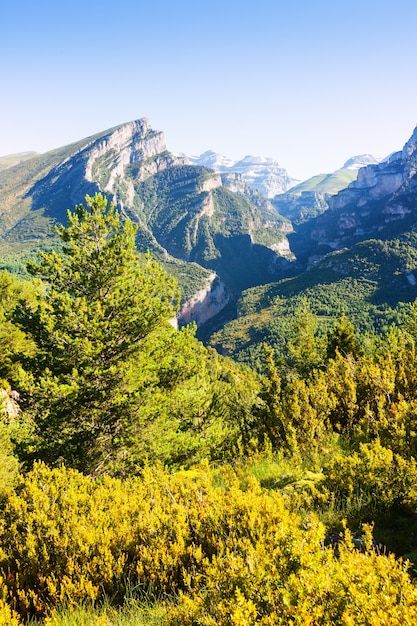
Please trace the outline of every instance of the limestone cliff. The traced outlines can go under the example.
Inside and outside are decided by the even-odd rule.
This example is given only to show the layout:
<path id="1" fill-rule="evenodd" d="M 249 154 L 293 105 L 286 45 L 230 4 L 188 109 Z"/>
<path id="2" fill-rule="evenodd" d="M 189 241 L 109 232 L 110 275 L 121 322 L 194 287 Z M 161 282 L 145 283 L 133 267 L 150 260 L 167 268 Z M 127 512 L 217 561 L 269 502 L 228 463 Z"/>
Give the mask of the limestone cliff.
<path id="1" fill-rule="evenodd" d="M 266 198 L 272 198 L 279 193 L 283 193 L 296 184 L 298 181 L 290 177 L 286 170 L 282 167 L 273 159 L 260 156 L 247 155 L 242 159 L 238 161 L 234 161 L 213 151 L 209 150 L 198 156 L 185 157 L 193 164 L 207 167 L 223 174 L 239 174 L 248 184 L 253 189 L 259 192 Z"/>
<path id="2" fill-rule="evenodd" d="M 67 210 L 84 201 L 85 195 L 101 192 L 117 205 L 124 214 L 137 224 L 137 247 L 143 251 L 150 250 L 160 262 L 172 268 L 189 302 L 183 309 L 183 316 L 201 321 L 227 302 L 228 292 L 259 284 L 282 277 L 281 259 L 291 259 L 286 233 L 292 228 L 289 222 L 280 218 L 267 201 L 254 203 L 256 194 L 252 191 L 252 199 L 225 188 L 221 175 L 210 169 L 189 164 L 184 157 L 176 157 L 167 150 L 164 133 L 154 130 L 147 119 L 138 119 L 41 155 L 35 155 L 0 172 L 0 255 L 6 268 L 8 253 L 15 264 L 20 254 L 23 260 L 41 246 L 54 245 L 53 224 L 65 223 Z M 207 284 L 207 274 L 216 274 L 218 283 L 213 279 Z"/>
<path id="3" fill-rule="evenodd" d="M 398 235 L 410 229 L 417 221 L 417 127 L 411 138 L 405 145 L 402 151 L 395 153 L 379 164 L 372 164 L 360 169 L 356 180 L 337 194 L 328 199 L 329 208 L 326 212 L 307 223 L 300 226 L 290 240 L 294 252 L 301 261 L 314 261 L 330 251 L 352 246 L 356 242 L 372 238 L 384 238 Z"/>
<path id="4" fill-rule="evenodd" d="M 360 168 L 378 163 L 383 160 L 367 154 L 352 157 L 340 168 L 329 174 L 319 174 L 293 187 L 287 192 L 279 194 L 272 199 L 272 203 L 276 210 L 297 225 L 307 221 L 327 211 L 329 207 L 330 198 L 346 188 L 357 179 Z"/>
<path id="5" fill-rule="evenodd" d="M 210 274 L 206 286 L 195 293 L 193 297 L 183 303 L 177 317 L 180 325 L 185 325 L 191 322 L 196 322 L 197 326 L 201 326 L 220 312 L 228 303 L 230 299 L 230 295 L 224 284 L 214 272 Z"/>

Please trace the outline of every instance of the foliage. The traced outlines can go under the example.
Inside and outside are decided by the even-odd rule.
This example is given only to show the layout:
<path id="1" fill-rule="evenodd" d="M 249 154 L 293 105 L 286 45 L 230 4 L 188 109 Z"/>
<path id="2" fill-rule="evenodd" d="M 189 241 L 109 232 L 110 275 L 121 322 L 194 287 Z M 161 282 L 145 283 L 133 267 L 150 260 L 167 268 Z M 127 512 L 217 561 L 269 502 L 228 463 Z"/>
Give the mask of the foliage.
<path id="1" fill-rule="evenodd" d="M 351 249 L 334 252 L 297 276 L 246 290 L 240 296 L 238 303 L 238 317 L 211 335 L 210 344 L 224 351 L 229 355 L 258 369 L 262 368 L 259 346 L 266 342 L 279 352 L 284 351 L 288 328 L 295 310 L 307 299 L 312 313 L 316 315 L 317 334 L 325 334 L 330 330 L 335 320 L 345 314 L 347 320 L 355 325 L 356 333 L 386 333 L 392 323 L 399 325 L 403 322 L 409 303 L 417 297 L 414 273 L 417 267 L 417 237 L 414 232 L 400 238 L 386 241 L 371 240 L 357 244 Z"/>
<path id="2" fill-rule="evenodd" d="M 149 604 L 129 598 L 125 602 L 122 607 L 117 607 L 113 606 L 107 601 L 98 606 L 91 603 L 85 603 L 75 606 L 61 606 L 54 610 L 43 622 L 44 626 L 159 626 L 163 623 L 166 610 L 163 604 Z"/>
<path id="3" fill-rule="evenodd" d="M 350 508 L 352 517 L 354 506 L 361 519 L 356 519 L 357 524 L 370 518 L 374 519 L 382 510 L 386 510 L 402 502 L 412 503 L 415 507 L 417 503 L 417 492 L 415 487 L 417 478 L 417 466 L 414 458 L 408 461 L 388 448 L 384 448 L 378 439 L 371 443 L 361 444 L 359 451 L 349 455 L 338 453 L 323 467 L 323 487 L 328 489 L 334 499 L 340 503 L 344 500 L 344 506 Z"/>
<path id="4" fill-rule="evenodd" d="M 58 229 L 63 243 L 62 252 L 43 253 L 41 263 L 30 267 L 32 273 L 44 279 L 44 292 L 40 291 L 36 303 L 24 301 L 14 314 L 14 321 L 24 330 L 35 346 L 33 353 L 20 355 L 23 366 L 14 379 L 21 393 L 21 406 L 26 417 L 34 422 L 34 435 L 21 456 L 27 463 L 38 457 L 55 466 L 64 462 L 85 472 L 123 474 L 137 472 L 146 459 L 180 465 L 194 459 L 226 453 L 238 439 L 244 418 L 250 408 L 257 390 L 256 379 L 251 373 L 222 360 L 212 351 L 208 351 L 194 338 L 195 328 L 191 326 L 177 331 L 170 322 L 178 300 L 176 282 L 153 260 L 138 253 L 135 247 L 135 230 L 130 221 L 122 222 L 120 215 L 100 194 L 69 214 L 69 225 Z"/>
<path id="5" fill-rule="evenodd" d="M 65 468 L 50 470 L 39 463 L 26 477 L 22 477 L 15 493 L 9 494 L 1 509 L 0 567 L 6 584 L 9 607 L 18 609 L 21 615 L 43 615 L 63 603 L 68 606 L 107 597 L 116 602 L 124 597 L 126 581 L 144 598 L 169 596 L 171 600 L 167 609 L 167 623 L 172 624 L 284 624 L 309 622 L 313 624 L 358 623 L 411 623 L 417 616 L 417 589 L 410 580 L 406 567 L 391 556 L 380 556 L 371 549 L 371 536 L 364 540 L 370 551 L 361 553 L 353 549 L 349 532 L 337 555 L 332 548 L 323 548 L 324 529 L 315 516 L 300 509 L 300 498 L 293 492 L 263 490 L 258 481 L 230 468 L 221 470 L 222 481 L 205 465 L 171 475 L 157 467 L 145 468 L 142 477 L 123 481 L 107 477 L 94 479 Z M 374 622 L 367 621 L 369 615 L 378 615 Z M 54 613 L 48 623 L 57 624 Z M 178 595 L 178 602 L 173 602 L 174 594 Z"/>
<path id="6" fill-rule="evenodd" d="M 111 205 L 107 210 L 107 202 L 101 195 L 87 198 L 87 207 L 79 205 L 73 214 L 68 214 L 69 226 L 57 229 L 64 245 L 62 252 L 43 253 L 40 265 L 31 265 L 31 272 L 47 281 L 46 293 L 39 296 L 37 307 L 24 303 L 15 318 L 36 344 L 37 351 L 25 361 L 25 372 L 19 380 L 22 391 L 22 407 L 36 418 L 39 438 L 37 444 L 40 455 L 52 461 L 59 458 L 83 459 L 86 468 L 98 467 L 108 455 L 117 454 L 117 439 L 123 420 L 128 421 L 134 406 L 134 388 L 129 382 L 131 365 L 144 339 L 174 314 L 175 282 L 148 258 L 139 258 L 134 245 L 134 229 L 130 222 L 121 223 L 120 217 Z"/>
<path id="7" fill-rule="evenodd" d="M 9 421 L 4 414 L 4 407 L 2 410 L 3 414 L 0 418 L 0 496 L 6 491 L 12 488 L 17 479 L 18 471 L 18 460 L 14 453 L 14 447 L 12 443 L 13 428 L 10 426 Z"/>
<path id="8" fill-rule="evenodd" d="M 327 333 L 327 358 L 335 358 L 337 351 L 346 356 L 350 354 L 354 357 L 358 357 L 362 353 L 362 349 L 355 337 L 354 328 L 353 324 L 349 321 L 343 312 L 341 316 L 333 328 Z"/>

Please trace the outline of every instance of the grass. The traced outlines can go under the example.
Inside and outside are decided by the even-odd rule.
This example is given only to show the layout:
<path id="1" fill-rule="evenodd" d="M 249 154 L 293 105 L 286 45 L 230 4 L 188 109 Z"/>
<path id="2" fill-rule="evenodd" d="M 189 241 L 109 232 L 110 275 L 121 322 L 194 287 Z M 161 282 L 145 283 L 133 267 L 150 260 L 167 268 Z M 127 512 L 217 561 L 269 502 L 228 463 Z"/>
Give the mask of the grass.
<path id="1" fill-rule="evenodd" d="M 148 604 L 133 597 L 127 597 L 124 604 L 120 607 L 113 607 L 110 602 L 106 602 L 100 606 L 96 606 L 84 603 L 77 606 L 62 606 L 53 611 L 51 615 L 43 620 L 39 621 L 33 620 L 29 622 L 28 626 L 159 626 L 163 623 L 166 612 L 166 607 L 162 602 L 150 603 Z"/>

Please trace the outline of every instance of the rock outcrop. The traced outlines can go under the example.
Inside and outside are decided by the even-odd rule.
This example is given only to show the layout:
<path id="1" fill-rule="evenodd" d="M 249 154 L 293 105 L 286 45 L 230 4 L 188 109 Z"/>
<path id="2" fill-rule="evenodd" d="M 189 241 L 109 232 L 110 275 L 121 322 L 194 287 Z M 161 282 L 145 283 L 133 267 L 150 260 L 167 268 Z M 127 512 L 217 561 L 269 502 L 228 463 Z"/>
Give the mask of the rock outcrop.
<path id="1" fill-rule="evenodd" d="M 204 320 L 227 302 L 227 290 L 235 291 L 282 277 L 280 261 L 284 256 L 287 263 L 291 256 L 286 235 L 292 225 L 278 215 L 268 201 L 253 190 L 238 193 L 226 188 L 220 174 L 208 168 L 190 164 L 184 157 L 175 156 L 167 150 L 164 133 L 153 129 L 147 119 L 139 119 L 119 126 L 42 155 L 36 155 L 0 172 L 0 255 L 11 254 L 14 262 L 18 253 L 24 259 L 46 243 L 53 246 L 53 224 L 66 222 L 67 210 L 84 201 L 85 195 L 102 192 L 127 216 L 138 225 L 136 241 L 140 251 L 150 250 L 167 269 L 173 269 L 184 293 L 195 294 L 196 299 L 183 308 L 184 319 Z M 206 279 L 208 273 L 214 273 L 218 278 L 207 288 Z"/>
<path id="2" fill-rule="evenodd" d="M 351 246 L 355 243 L 367 239 L 392 237 L 410 229 L 417 221 L 417 127 L 411 138 L 405 145 L 402 151 L 395 153 L 381 163 L 368 165 L 358 171 L 357 179 L 346 188 L 328 199 L 329 210 L 306 224 L 301 225 L 290 241 L 292 248 L 299 259 L 305 262 L 312 262 L 329 252 Z"/>
<path id="3" fill-rule="evenodd" d="M 220 312 L 229 302 L 230 296 L 224 284 L 214 272 L 210 274 L 206 287 L 195 293 L 193 297 L 183 303 L 177 316 L 179 325 L 183 326 L 192 322 L 196 322 L 197 326 L 201 326 Z"/>
<path id="4" fill-rule="evenodd" d="M 349 184 L 354 182 L 357 178 L 360 168 L 378 163 L 382 160 L 369 155 L 360 155 L 351 158 L 340 168 L 332 173 L 317 175 L 293 187 L 285 193 L 275 196 L 271 202 L 279 213 L 289 219 L 295 224 L 303 223 L 323 213 L 329 209 L 330 198 L 342 190 L 347 188 Z"/>

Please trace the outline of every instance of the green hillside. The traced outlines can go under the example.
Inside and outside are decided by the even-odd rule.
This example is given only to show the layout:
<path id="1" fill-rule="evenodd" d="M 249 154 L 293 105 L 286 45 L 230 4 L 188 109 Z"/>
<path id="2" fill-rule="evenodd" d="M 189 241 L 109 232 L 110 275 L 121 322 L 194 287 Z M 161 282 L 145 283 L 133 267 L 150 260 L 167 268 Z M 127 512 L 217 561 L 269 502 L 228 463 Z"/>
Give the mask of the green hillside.
<path id="1" fill-rule="evenodd" d="M 280 351 L 284 346 L 294 312 L 304 299 L 308 300 L 312 311 L 317 317 L 319 332 L 324 333 L 343 311 L 360 332 L 380 332 L 388 327 L 392 322 L 400 320 L 405 304 L 417 299 L 417 235 L 413 234 L 389 241 L 370 240 L 358 244 L 351 250 L 341 251 L 328 256 L 309 270 L 296 277 L 244 291 L 239 299 L 237 318 L 212 335 L 208 342 L 223 353 L 253 365 L 259 364 L 259 356 L 263 342 L 269 343 Z"/>
<path id="2" fill-rule="evenodd" d="M 284 346 L 263 347 L 261 374 L 220 355 L 196 341 L 194 326 L 177 330 L 170 322 L 179 302 L 176 282 L 158 263 L 135 249 L 136 227 L 98 193 L 76 207 L 59 233 L 62 249 L 45 254 L 29 268 L 32 279 L 23 283 L 4 271 L 0 273 L 0 377 L 4 410 L 0 414 L 0 624 L 52 626 L 145 626 L 211 626 L 377 624 L 400 626 L 417 621 L 417 416 L 417 303 L 405 307 L 400 323 L 377 335 L 362 335 L 343 314 L 320 335 L 312 309 L 321 303 L 321 318 L 349 301 L 360 310 L 366 300 L 387 306 L 396 302 L 382 276 L 398 287 L 416 282 L 417 244 L 415 236 L 388 242 L 374 240 L 324 260 L 319 272 L 246 291 L 239 305 L 243 320 L 275 308 L 276 320 L 287 323 Z"/>
<path id="3" fill-rule="evenodd" d="M 38 154 L 32 151 L 33 152 L 25 152 L 8 155 L 0 157 L 0 171 L 7 169 L 32 158 Z"/>
<path id="4" fill-rule="evenodd" d="M 159 247 L 167 251 L 172 257 L 197 264 L 217 272 L 230 288 L 237 290 L 256 284 L 261 284 L 282 273 L 274 247 L 279 245 L 286 237 L 281 229 L 282 219 L 273 213 L 267 215 L 242 196 L 232 192 L 219 184 L 217 175 L 211 170 L 202 167 L 181 165 L 171 167 L 135 185 L 135 208 L 129 212 L 133 219 L 146 225 L 146 230 Z"/>
<path id="5" fill-rule="evenodd" d="M 175 157 L 166 150 L 163 134 L 152 129 L 147 120 L 138 120 L 108 130 L 75 143 L 23 161 L 0 172 L 0 267 L 23 274 L 27 259 L 35 259 L 39 251 L 52 249 L 59 245 L 53 226 L 66 223 L 68 208 L 82 202 L 87 194 L 91 196 L 98 191 L 105 192 L 124 215 L 128 215 L 138 226 L 136 241 L 139 250 L 150 252 L 178 277 L 185 299 L 204 289 L 210 290 L 209 276 L 215 271 L 229 290 L 238 290 L 282 277 L 281 255 L 290 253 L 284 230 L 289 226 L 266 202 L 258 207 L 241 195 L 222 187 L 220 176 L 208 169 L 184 164 L 184 159 Z"/>
<path id="6" fill-rule="evenodd" d="M 289 192 L 292 196 L 300 197 L 302 193 L 309 191 L 314 191 L 320 193 L 333 195 L 346 187 L 357 178 L 357 170 L 351 169 L 341 169 L 329 174 L 322 174 L 314 176 L 306 180 L 291 188 Z"/>
<path id="7" fill-rule="evenodd" d="M 329 174 L 323 174 L 317 175 L 293 187 L 287 192 L 283 194 L 275 196 L 272 203 L 279 213 L 297 224 L 305 222 L 325 212 L 328 208 L 328 198 L 346 187 L 357 178 L 358 170 L 354 169 L 341 169 Z"/>

